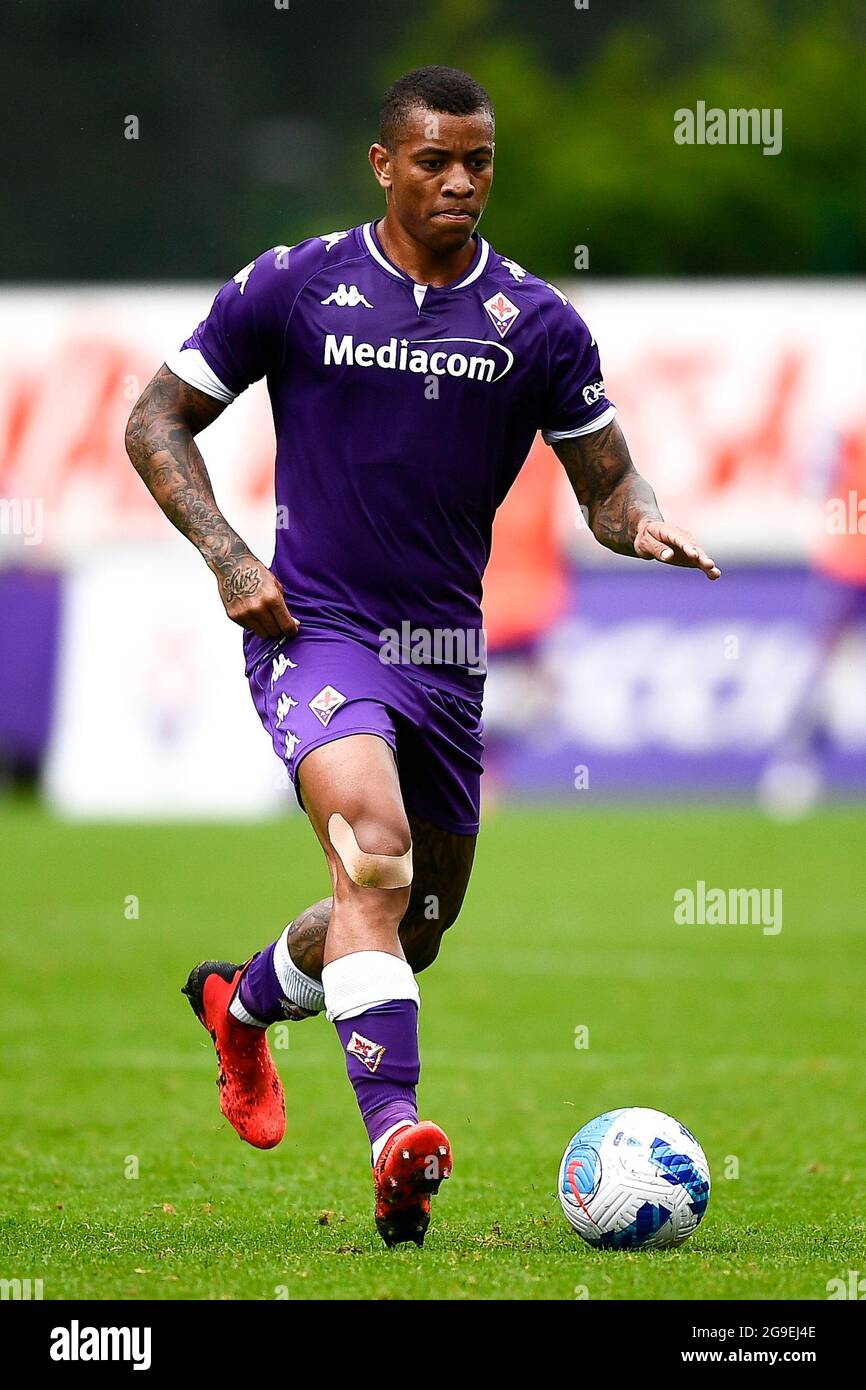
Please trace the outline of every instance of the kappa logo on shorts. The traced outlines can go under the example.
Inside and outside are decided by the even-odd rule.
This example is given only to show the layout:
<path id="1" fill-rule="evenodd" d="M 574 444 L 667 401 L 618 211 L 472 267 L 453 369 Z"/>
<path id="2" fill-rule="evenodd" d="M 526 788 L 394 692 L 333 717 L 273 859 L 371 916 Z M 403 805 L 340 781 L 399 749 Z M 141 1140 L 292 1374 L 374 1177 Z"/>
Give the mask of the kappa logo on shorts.
<path id="1" fill-rule="evenodd" d="M 385 1046 L 368 1039 L 354 1030 L 346 1048 L 347 1053 L 356 1057 L 369 1072 L 373 1073 L 377 1070 L 385 1051 Z"/>
<path id="2" fill-rule="evenodd" d="M 330 685 L 326 685 L 309 703 L 310 708 L 325 728 L 327 726 L 332 716 L 341 705 L 346 702 L 347 697 Z"/>
<path id="3" fill-rule="evenodd" d="M 501 337 L 504 337 L 521 312 L 519 308 L 510 301 L 505 294 L 500 291 L 484 302 L 483 306 Z"/>
<path id="4" fill-rule="evenodd" d="M 272 664 L 272 668 L 271 687 L 273 688 L 277 680 L 281 678 L 288 669 L 297 669 L 297 663 L 293 662 L 285 653 L 281 653 L 279 656 L 274 658 Z"/>
<path id="5" fill-rule="evenodd" d="M 282 692 L 276 705 L 276 715 L 277 725 L 279 726 L 291 709 L 297 706 L 298 702 L 286 693 Z"/>

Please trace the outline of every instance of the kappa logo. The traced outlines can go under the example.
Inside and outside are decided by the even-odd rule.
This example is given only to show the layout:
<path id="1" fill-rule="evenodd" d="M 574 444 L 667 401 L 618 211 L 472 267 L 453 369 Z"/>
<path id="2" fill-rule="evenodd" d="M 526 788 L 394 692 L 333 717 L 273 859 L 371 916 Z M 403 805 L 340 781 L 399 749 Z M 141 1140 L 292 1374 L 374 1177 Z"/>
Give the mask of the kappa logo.
<path id="1" fill-rule="evenodd" d="M 335 305 L 339 307 L 357 307 L 362 305 L 369 309 L 374 308 L 355 284 L 348 286 L 341 282 L 338 287 L 326 298 L 319 302 L 323 305 Z"/>
<path id="2" fill-rule="evenodd" d="M 564 293 L 556 286 L 549 282 L 545 282 L 547 288 L 551 290 L 559 299 L 563 305 L 567 307 L 569 305 L 569 301 Z"/>
<path id="3" fill-rule="evenodd" d="M 271 686 L 273 687 L 277 680 L 289 669 L 296 669 L 298 664 L 294 662 L 286 655 L 282 653 L 279 656 L 274 658 L 272 664 L 272 669 Z"/>
<path id="4" fill-rule="evenodd" d="M 601 379 L 596 382 L 590 384 L 583 388 L 582 394 L 586 405 L 593 405 L 605 395 L 605 383 Z"/>
<path id="5" fill-rule="evenodd" d="M 347 1053 L 356 1057 L 369 1072 L 374 1073 L 379 1066 L 385 1051 L 385 1046 L 377 1043 L 353 1031 L 346 1049 Z"/>
<path id="6" fill-rule="evenodd" d="M 521 312 L 503 293 L 499 292 L 484 302 L 483 306 L 498 332 L 500 337 L 504 337 Z"/>
<path id="7" fill-rule="evenodd" d="M 298 701 L 290 697 L 286 692 L 281 693 L 276 707 L 277 725 L 280 725 L 290 710 L 298 705 Z"/>
<path id="8" fill-rule="evenodd" d="M 309 703 L 309 707 L 320 721 L 325 728 L 333 715 L 340 706 L 345 703 L 347 697 L 330 685 L 326 685 Z"/>
<path id="9" fill-rule="evenodd" d="M 285 757 L 287 761 L 291 761 L 294 756 L 295 750 L 300 741 L 300 737 L 289 731 L 285 735 Z"/>
<path id="10" fill-rule="evenodd" d="M 322 234 L 319 239 L 321 239 L 325 245 L 327 251 L 329 251 L 342 240 L 349 236 L 349 231 L 339 231 L 326 234 Z"/>
<path id="11" fill-rule="evenodd" d="M 234 282 L 238 284 L 241 297 L 246 287 L 247 282 L 256 264 L 255 259 L 242 268 L 233 278 Z"/>
<path id="12" fill-rule="evenodd" d="M 503 258 L 502 262 L 502 266 L 507 269 L 512 278 L 519 283 L 525 279 L 527 272 L 524 268 L 514 261 L 510 259 Z"/>

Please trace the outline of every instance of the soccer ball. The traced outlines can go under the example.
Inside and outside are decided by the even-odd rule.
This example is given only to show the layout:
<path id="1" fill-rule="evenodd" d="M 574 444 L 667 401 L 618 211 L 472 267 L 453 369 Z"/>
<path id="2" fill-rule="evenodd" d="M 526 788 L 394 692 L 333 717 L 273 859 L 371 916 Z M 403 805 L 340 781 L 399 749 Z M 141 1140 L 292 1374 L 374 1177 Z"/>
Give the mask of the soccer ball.
<path id="1" fill-rule="evenodd" d="M 651 1108 L 630 1107 L 604 1113 L 583 1126 L 568 1143 L 560 1166 L 558 1187 L 560 1203 L 570 1224 L 590 1245 L 600 1248 L 659 1248 L 679 1245 L 695 1230 L 704 1216 L 710 1196 L 710 1174 L 705 1154 L 694 1136 L 675 1119 Z"/>

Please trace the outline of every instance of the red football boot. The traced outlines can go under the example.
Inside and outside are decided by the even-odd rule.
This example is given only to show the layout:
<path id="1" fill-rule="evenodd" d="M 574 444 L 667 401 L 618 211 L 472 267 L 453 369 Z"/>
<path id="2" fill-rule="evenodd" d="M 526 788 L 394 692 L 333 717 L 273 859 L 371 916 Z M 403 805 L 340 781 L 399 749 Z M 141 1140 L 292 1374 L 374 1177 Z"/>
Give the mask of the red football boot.
<path id="1" fill-rule="evenodd" d="M 451 1142 L 436 1124 L 426 1121 L 412 1124 L 388 1138 L 373 1170 L 374 1186 L 376 1199 L 375 1220 L 380 1235 L 389 1247 L 408 1241 L 422 1247 L 430 1216 L 430 1198 L 438 1192 L 441 1182 L 450 1176 L 452 1168 Z"/>
<path id="2" fill-rule="evenodd" d="M 285 1134 L 285 1107 L 283 1087 L 269 1051 L 265 1029 L 241 1023 L 227 1011 L 244 967 L 223 961 L 205 961 L 192 970 L 181 992 L 188 997 L 194 1013 L 210 1035 L 215 1047 L 219 1069 L 218 1082 L 221 1111 L 245 1142 L 261 1149 L 269 1149 L 278 1144 Z"/>

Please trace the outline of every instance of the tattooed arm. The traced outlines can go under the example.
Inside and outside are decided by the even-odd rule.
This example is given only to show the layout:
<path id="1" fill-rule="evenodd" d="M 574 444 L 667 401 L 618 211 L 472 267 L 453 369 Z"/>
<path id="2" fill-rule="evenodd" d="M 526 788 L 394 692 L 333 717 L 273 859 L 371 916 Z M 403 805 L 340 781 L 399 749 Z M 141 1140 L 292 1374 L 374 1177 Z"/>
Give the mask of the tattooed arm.
<path id="1" fill-rule="evenodd" d="M 132 463 L 166 516 L 197 548 L 216 577 L 225 611 L 232 620 L 262 637 L 296 634 L 298 625 L 288 611 L 278 579 L 253 554 L 218 509 L 204 461 L 193 437 L 216 419 L 226 405 L 188 385 L 163 365 L 143 392 L 130 415 L 126 431 L 126 449 Z"/>
<path id="2" fill-rule="evenodd" d="M 653 490 L 634 468 L 624 436 L 617 422 L 613 422 L 595 432 L 556 442 L 553 447 L 564 468 L 591 530 L 601 544 L 619 553 L 679 566 L 702 569 L 710 580 L 719 579 L 721 572 L 686 530 L 663 521 Z"/>

